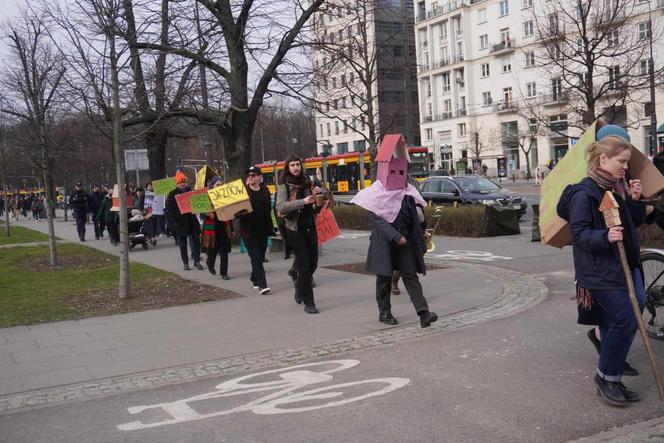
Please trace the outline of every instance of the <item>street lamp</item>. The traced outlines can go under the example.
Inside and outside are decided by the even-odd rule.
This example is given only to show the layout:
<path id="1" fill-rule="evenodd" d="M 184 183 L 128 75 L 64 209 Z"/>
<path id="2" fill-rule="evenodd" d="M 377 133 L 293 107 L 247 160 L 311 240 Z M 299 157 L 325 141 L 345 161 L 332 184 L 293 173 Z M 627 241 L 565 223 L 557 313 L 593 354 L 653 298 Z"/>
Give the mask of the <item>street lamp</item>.
<path id="1" fill-rule="evenodd" d="M 653 46 L 653 26 L 651 14 L 651 8 L 650 1 L 648 1 L 648 11 L 649 33 L 649 49 L 650 53 L 649 64 L 650 98 L 651 98 L 651 114 L 650 118 L 651 124 L 651 155 L 656 155 L 658 150 L 657 123 L 655 100 L 655 86 L 654 69 Z"/>

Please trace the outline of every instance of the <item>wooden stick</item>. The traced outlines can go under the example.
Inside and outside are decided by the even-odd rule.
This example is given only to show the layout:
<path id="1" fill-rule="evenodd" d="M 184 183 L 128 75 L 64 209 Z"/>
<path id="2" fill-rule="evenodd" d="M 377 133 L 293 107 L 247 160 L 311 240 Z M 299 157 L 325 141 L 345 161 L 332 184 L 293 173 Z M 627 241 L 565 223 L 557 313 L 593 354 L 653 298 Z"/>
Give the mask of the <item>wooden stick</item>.
<path id="1" fill-rule="evenodd" d="M 640 334 L 644 342 L 657 387 L 660 399 L 660 401 L 664 401 L 664 386 L 662 383 L 658 370 L 649 338 L 645 329 L 641 311 L 636 295 L 631 273 L 626 256 L 624 245 L 622 241 L 618 241 L 617 244 L 620 256 L 621 263 L 627 282 L 629 296 L 637 322 Z"/>

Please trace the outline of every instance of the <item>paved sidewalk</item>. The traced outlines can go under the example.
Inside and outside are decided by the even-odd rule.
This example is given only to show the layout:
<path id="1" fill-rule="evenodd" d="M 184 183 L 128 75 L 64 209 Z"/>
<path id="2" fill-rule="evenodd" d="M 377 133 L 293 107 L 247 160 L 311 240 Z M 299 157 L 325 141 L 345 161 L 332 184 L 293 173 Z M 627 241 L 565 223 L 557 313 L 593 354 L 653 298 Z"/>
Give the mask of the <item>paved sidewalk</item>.
<path id="1" fill-rule="evenodd" d="M 293 286 L 286 272 L 290 263 L 282 259 L 282 253 L 273 254 L 266 268 L 273 293 L 269 296 L 259 296 L 249 283 L 250 266 L 247 256 L 236 252 L 231 254 L 229 272 L 233 279 L 225 281 L 204 271 L 182 271 L 178 250 L 171 239 L 161 238 L 156 248 L 148 251 L 137 250 L 131 254 L 131 259 L 171 272 L 192 280 L 229 289 L 245 296 L 237 299 L 119 315 L 20 327 L 0 329 L 0 395 L 5 395 L 212 360 L 289 348 L 319 346 L 336 340 L 365 335 L 387 328 L 377 321 L 373 277 L 319 268 L 316 274 L 316 300 L 321 313 L 315 316 L 307 315 L 293 300 Z M 454 266 L 431 272 L 421 280 L 432 310 L 444 315 L 488 305 L 511 289 L 510 283 L 498 274 L 483 270 L 482 266 Z M 334 247 L 334 240 L 320 259 L 320 266 L 364 261 L 364 255 L 350 252 L 330 252 Z M 403 325 L 417 323 L 417 317 L 406 295 L 393 297 L 393 312 Z M 56 235 L 65 240 L 77 240 L 73 222 L 56 221 Z M 118 251 L 106 240 L 92 240 L 84 244 L 113 254 Z M 27 222 L 20 225 L 44 231 L 47 225 Z M 507 306 L 499 314 L 510 313 Z"/>

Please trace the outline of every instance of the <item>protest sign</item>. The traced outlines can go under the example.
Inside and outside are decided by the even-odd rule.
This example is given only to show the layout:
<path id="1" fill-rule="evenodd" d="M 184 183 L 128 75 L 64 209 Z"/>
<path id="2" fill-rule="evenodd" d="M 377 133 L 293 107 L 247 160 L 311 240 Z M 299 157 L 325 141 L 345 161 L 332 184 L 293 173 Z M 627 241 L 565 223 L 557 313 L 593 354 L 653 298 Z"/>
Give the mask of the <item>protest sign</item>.
<path id="1" fill-rule="evenodd" d="M 176 188 L 175 177 L 169 177 L 160 180 L 156 180 L 152 182 L 155 195 L 168 195 L 169 192 Z"/>
<path id="2" fill-rule="evenodd" d="M 195 189 L 201 189 L 205 187 L 209 180 L 217 174 L 210 166 L 205 166 L 199 170 L 196 174 L 196 178 Z"/>
<path id="3" fill-rule="evenodd" d="M 195 214 L 201 213 L 205 213 L 210 212 L 214 210 L 213 206 L 208 194 L 206 193 L 190 195 L 192 196 L 189 199 L 190 202 L 191 212 Z"/>
<path id="4" fill-rule="evenodd" d="M 164 215 L 165 199 L 166 197 L 162 195 L 155 195 L 153 200 L 152 207 L 152 214 L 157 215 Z"/>
<path id="5" fill-rule="evenodd" d="M 207 191 L 210 198 L 215 209 L 217 209 L 237 203 L 249 200 L 249 196 L 241 179 L 239 179 L 232 182 L 212 188 Z"/>
<path id="6" fill-rule="evenodd" d="M 147 211 L 151 210 L 153 206 L 155 196 L 154 192 L 148 191 L 147 190 L 144 194 L 144 210 Z"/>
<path id="7" fill-rule="evenodd" d="M 197 190 L 191 191 L 184 193 L 175 195 L 176 202 L 181 213 L 182 214 L 191 213 L 192 211 L 191 201 L 190 198 L 195 195 L 207 195 L 208 188 L 205 188 Z"/>
<path id="8" fill-rule="evenodd" d="M 596 121 L 584 133 L 559 161 L 555 167 L 545 178 L 541 187 L 539 228 L 542 242 L 548 245 L 560 248 L 573 244 L 568 223 L 557 215 L 557 205 L 561 195 L 567 185 L 580 182 L 586 175 L 587 164 L 586 149 L 595 141 L 596 129 Z M 664 178 L 643 153 L 633 147 L 627 175 L 632 179 L 641 179 L 644 197 L 649 197 L 664 189 Z"/>
<path id="9" fill-rule="evenodd" d="M 328 207 L 324 207 L 318 215 L 316 219 L 316 227 L 319 246 L 336 237 L 340 234 L 340 230 L 332 212 Z"/>

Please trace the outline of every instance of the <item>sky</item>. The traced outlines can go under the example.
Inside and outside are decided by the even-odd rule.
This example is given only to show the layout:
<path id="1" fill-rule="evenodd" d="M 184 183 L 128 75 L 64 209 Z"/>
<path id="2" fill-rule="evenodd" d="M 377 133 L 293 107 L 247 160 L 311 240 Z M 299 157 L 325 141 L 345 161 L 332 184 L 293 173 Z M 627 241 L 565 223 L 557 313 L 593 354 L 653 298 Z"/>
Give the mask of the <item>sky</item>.
<path id="1" fill-rule="evenodd" d="M 19 8 L 19 4 L 25 4 L 28 0 L 0 0 L 0 23 L 3 23 L 12 18 L 15 17 L 18 12 Z M 3 55 L 7 53 L 6 46 L 5 42 L 0 40 L 0 55 Z"/>

